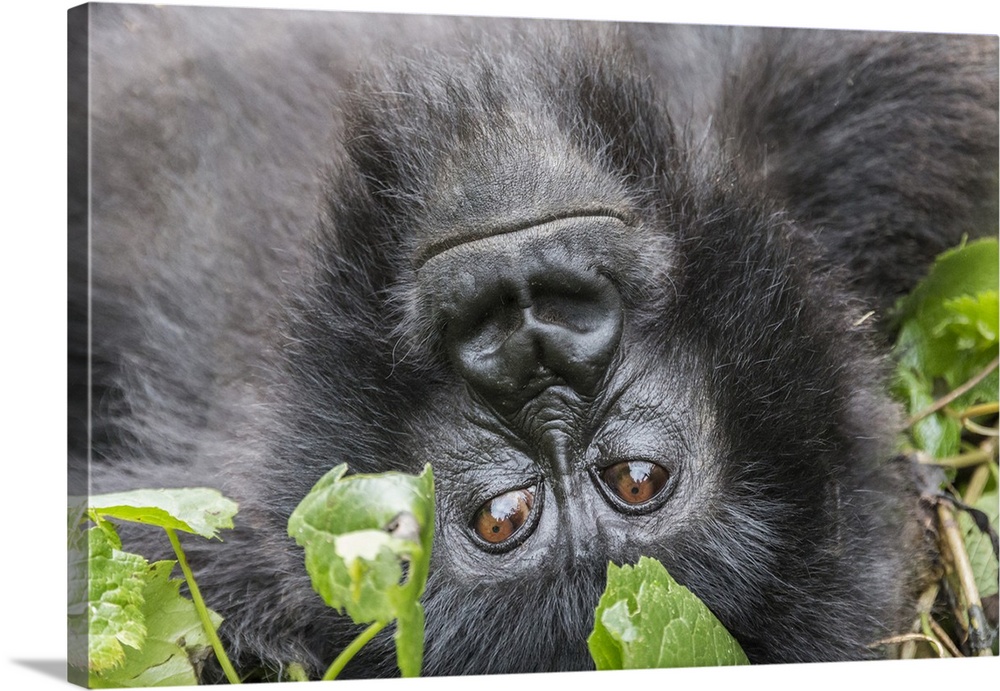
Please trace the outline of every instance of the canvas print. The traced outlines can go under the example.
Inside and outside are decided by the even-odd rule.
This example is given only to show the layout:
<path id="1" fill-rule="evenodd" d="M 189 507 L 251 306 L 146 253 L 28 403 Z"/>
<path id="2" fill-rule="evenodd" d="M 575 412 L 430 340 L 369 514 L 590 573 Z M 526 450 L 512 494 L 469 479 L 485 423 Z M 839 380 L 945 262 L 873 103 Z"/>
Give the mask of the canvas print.
<path id="1" fill-rule="evenodd" d="M 505 673 L 991 655 L 997 652 L 997 390 L 998 40 L 987 36 L 292 11 L 97 3 L 69 12 L 69 677 L 95 687 Z"/>

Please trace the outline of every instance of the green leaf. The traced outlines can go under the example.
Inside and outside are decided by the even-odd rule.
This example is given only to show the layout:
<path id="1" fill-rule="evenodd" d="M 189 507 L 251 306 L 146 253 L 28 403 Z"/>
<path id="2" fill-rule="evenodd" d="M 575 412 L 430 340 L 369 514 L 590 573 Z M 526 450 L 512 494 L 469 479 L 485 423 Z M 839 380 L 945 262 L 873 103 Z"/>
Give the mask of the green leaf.
<path id="1" fill-rule="evenodd" d="M 947 310 L 944 304 L 947 300 L 966 295 L 973 295 L 997 289 L 1000 278 L 998 243 L 996 239 L 988 238 L 968 243 L 958 248 L 944 252 L 936 260 L 928 276 L 907 296 L 900 300 L 896 308 L 896 317 L 900 320 L 917 319 L 927 329 L 933 328 Z"/>
<path id="2" fill-rule="evenodd" d="M 736 641 L 703 603 L 689 590 L 675 581 L 658 561 L 643 556 L 636 565 L 619 567 L 609 563 L 607 585 L 596 610 L 594 630 L 588 640 L 588 646 L 598 669 L 626 669 L 749 664 L 748 659 Z"/>
<path id="3" fill-rule="evenodd" d="M 434 515 L 434 488 L 432 471 L 428 464 L 420 476 L 397 473 L 346 476 L 347 467 L 342 463 L 326 474 L 302 501 L 289 519 L 288 532 L 305 550 L 305 563 L 314 588 L 329 606 L 346 613 L 358 624 L 397 621 L 396 639 L 398 665 L 405 676 L 416 676 L 421 668 L 423 643 L 423 611 L 419 604 L 427 579 L 433 537 Z"/>
<path id="4" fill-rule="evenodd" d="M 926 417 L 916 422 L 910 430 L 916 447 L 925 451 L 935 458 L 943 458 L 956 454 L 959 449 L 961 437 L 961 424 L 956 418 L 940 414 L 934 414 Z M 934 402 L 931 383 L 922 377 L 916 369 L 898 367 L 893 388 L 896 397 L 906 402 L 908 411 L 912 413 L 923 410 Z"/>
<path id="5" fill-rule="evenodd" d="M 598 670 L 615 670 L 626 669 L 623 654 L 624 646 L 630 644 L 636 637 L 636 632 L 629 619 L 628 600 L 620 600 L 616 602 L 603 604 L 603 595 L 595 614 L 595 626 L 587 642 L 592 657 Z M 609 563 L 609 578 L 611 566 Z"/>
<path id="6" fill-rule="evenodd" d="M 908 413 L 913 415 L 931 405 L 936 399 L 963 384 L 988 366 L 1000 349 L 998 319 L 998 242 L 993 239 L 984 239 L 942 254 L 936 261 L 929 274 L 910 295 L 898 302 L 896 311 L 900 330 L 894 350 L 897 366 L 893 386 L 894 394 L 906 403 Z M 915 446 L 938 458 L 954 455 L 959 451 L 961 428 L 959 422 L 943 410 L 916 422 L 911 432 Z M 954 401 L 950 406 L 960 409 L 978 402 L 995 400 L 1000 380 L 995 370 L 975 387 Z"/>
<path id="7" fill-rule="evenodd" d="M 68 665 L 75 670 L 86 670 L 89 665 L 88 615 L 89 611 L 89 572 L 88 563 L 89 557 L 88 532 L 79 526 L 86 511 L 85 502 L 71 499 L 68 512 L 69 519 L 68 542 L 68 587 L 67 610 L 68 642 Z M 70 679 L 76 684 L 78 680 Z"/>
<path id="8" fill-rule="evenodd" d="M 993 552 L 990 537 L 979 529 L 967 512 L 960 512 L 958 516 L 959 523 L 963 531 L 965 543 L 980 596 L 984 597 L 998 593 L 998 579 L 1000 575 L 997 559 Z M 973 507 L 983 512 L 989 517 L 990 525 L 997 531 L 1000 520 L 1000 495 L 995 491 L 982 495 Z"/>
<path id="9" fill-rule="evenodd" d="M 934 332 L 932 359 L 928 361 L 927 367 L 945 379 L 949 388 L 953 389 L 963 384 L 985 368 L 998 353 L 998 293 L 994 290 L 948 300 L 944 304 L 946 311 Z M 960 408 L 979 402 L 997 399 L 998 378 L 996 370 L 957 400 L 953 405 Z"/>
<path id="10" fill-rule="evenodd" d="M 89 543 L 88 532 L 80 527 L 86 512 L 85 502 L 72 499 L 68 507 L 68 558 L 69 563 L 68 576 L 68 615 L 73 616 L 86 616 L 89 590 L 88 573 Z"/>
<path id="11" fill-rule="evenodd" d="M 192 685 L 197 684 L 196 664 L 200 665 L 212 650 L 193 603 L 178 592 L 183 580 L 169 578 L 176 561 L 161 561 L 151 565 L 148 570 L 148 577 L 143 593 L 144 603 L 142 608 L 147 630 L 145 642 L 140 649 L 126 649 L 124 665 L 98 675 L 91 674 L 90 685 L 95 688 L 136 687 Z M 216 628 L 221 622 L 221 618 L 213 612 L 209 614 Z"/>
<path id="12" fill-rule="evenodd" d="M 945 301 L 944 305 L 948 317 L 938 328 L 938 335 L 951 335 L 954 339 L 954 350 L 973 352 L 990 349 L 998 343 L 998 322 L 1000 322 L 1000 303 L 997 290 L 986 290 L 973 295 L 966 295 Z"/>
<path id="13" fill-rule="evenodd" d="M 148 575 L 147 561 L 142 556 L 121 551 L 121 544 L 112 527 L 105 525 L 86 530 L 89 547 L 89 575 L 87 613 L 89 669 L 93 672 L 102 672 L 116 668 L 124 662 L 126 655 L 125 647 L 140 648 L 146 640 L 147 630 L 143 611 L 144 597 L 143 593 Z"/>
<path id="14" fill-rule="evenodd" d="M 198 534 L 206 538 L 216 538 L 218 529 L 231 529 L 238 505 L 215 490 L 208 488 L 187 488 L 183 489 L 148 489 L 92 496 L 89 500 L 89 511 L 93 515 L 146 524 Z"/>

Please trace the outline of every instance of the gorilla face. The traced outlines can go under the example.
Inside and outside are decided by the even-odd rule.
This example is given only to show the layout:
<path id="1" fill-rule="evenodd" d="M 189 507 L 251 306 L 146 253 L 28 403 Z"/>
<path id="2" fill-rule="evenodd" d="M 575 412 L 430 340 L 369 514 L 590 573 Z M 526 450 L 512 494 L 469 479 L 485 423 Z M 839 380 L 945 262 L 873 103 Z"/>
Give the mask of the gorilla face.
<path id="1" fill-rule="evenodd" d="M 861 314 L 885 296 L 865 293 L 885 266 L 912 282 L 935 252 L 995 206 L 996 76 L 950 61 L 935 79 L 980 95 L 956 107 L 947 88 L 923 102 L 923 115 L 884 123 L 901 78 L 917 84 L 952 46 L 944 38 L 898 41 L 852 34 L 837 42 L 815 33 L 675 31 L 632 27 L 593 32 L 527 22 L 509 36 L 508 26 L 456 22 L 442 25 L 464 39 L 437 55 L 378 63 L 344 90 L 315 224 L 298 225 L 308 200 L 285 186 L 315 152 L 309 145 L 267 160 L 275 133 L 259 134 L 272 110 L 289 123 L 315 100 L 316 61 L 292 61 L 316 42 L 298 40 L 274 93 L 254 86 L 230 103 L 217 87 L 222 113 L 261 103 L 253 118 L 205 120 L 202 100 L 174 129 L 237 131 L 225 150 L 179 149 L 152 163 L 141 145 L 165 130 L 113 137 L 105 123 L 143 123 L 148 110 L 94 103 L 95 190 L 112 190 L 120 179 L 156 180 L 138 205 L 95 193 L 95 388 L 105 407 L 95 445 L 98 487 L 215 484 L 240 502 L 239 528 L 224 543 L 189 547 L 210 605 L 224 614 L 227 646 L 245 670 L 300 662 L 317 673 L 352 639 L 355 630 L 314 595 L 286 526 L 290 512 L 328 468 L 345 461 L 353 472 L 435 469 L 437 499 L 434 552 L 426 597 L 426 675 L 592 669 L 585 643 L 608 565 L 652 556 L 707 603 L 756 663 L 874 656 L 869 644 L 909 624 L 910 596 L 922 558 L 905 467 L 891 458 L 896 412 L 885 395 L 881 362 Z M 915 175 L 904 142 L 931 145 L 938 161 L 967 182 L 935 196 L 952 219 L 914 252 L 924 220 L 881 211 L 940 181 Z M 720 36 L 734 45 L 722 73 L 676 78 L 685 64 L 664 45 L 718 47 Z M 241 178 L 174 189 L 180 168 L 193 176 L 244 148 L 262 164 L 239 167 Z M 347 668 L 349 676 L 394 674 L 391 632 L 383 632 Z M 123 245 L 139 255 L 143 279 L 101 270 L 103 255 Z M 120 240 L 151 225 L 136 209 L 160 220 L 153 250 Z M 842 249 L 878 230 L 888 239 L 869 252 Z M 178 72 L 218 75 L 216 54 Z M 865 182 L 874 161 L 890 170 L 875 188 Z M 845 94 L 833 76 L 849 74 L 864 87 Z M 205 237 L 175 219 L 211 219 Z M 350 20 L 332 15 L 324 30 L 341 31 Z M 935 117 L 953 123 L 946 135 L 928 125 Z M 881 70 L 855 72 L 857 55 Z"/>
<path id="2" fill-rule="evenodd" d="M 585 644 L 607 565 L 653 555 L 711 606 L 756 661 L 864 656 L 876 633 L 865 618 L 841 616 L 865 594 L 865 610 L 885 622 L 902 608 L 902 593 L 878 584 L 901 568 L 896 540 L 904 512 L 898 481 L 886 465 L 895 415 L 879 391 L 880 375 L 853 307 L 831 281 L 814 244 L 727 164 L 696 173 L 679 151 L 666 115 L 615 50 L 587 43 L 579 56 L 563 45 L 566 68 L 558 84 L 547 80 L 543 61 L 496 65 L 490 56 L 447 72 L 439 93 L 398 96 L 418 78 L 408 71 L 368 86 L 348 113 L 349 157 L 329 187 L 328 253 L 316 295 L 302 296 L 285 361 L 283 419 L 295 425 L 276 475 L 314 478 L 336 457 L 359 471 L 435 467 L 438 509 L 433 568 L 427 597 L 428 673 L 511 672 L 591 667 Z M 331 429 L 315 457 L 301 452 L 301 439 Z M 853 557 L 877 545 L 878 564 Z M 703 187 L 701 177 L 732 180 L 730 185 Z M 350 418 L 338 430 L 330 412 Z M 363 284 L 351 273 L 368 266 Z M 863 508 L 850 498 L 866 492 Z"/>

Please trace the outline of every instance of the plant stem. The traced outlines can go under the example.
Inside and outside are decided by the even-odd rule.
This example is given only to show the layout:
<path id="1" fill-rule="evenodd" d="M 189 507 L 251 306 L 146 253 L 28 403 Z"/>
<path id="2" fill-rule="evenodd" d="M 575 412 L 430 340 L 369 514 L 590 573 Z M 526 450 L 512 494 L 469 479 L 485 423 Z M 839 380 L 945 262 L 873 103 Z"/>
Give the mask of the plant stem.
<path id="1" fill-rule="evenodd" d="M 228 658 L 223 648 L 215 628 L 211 621 L 208 610 L 205 604 L 174 529 L 170 528 L 164 528 L 176 555 L 183 574 L 187 583 L 190 594 L 203 628 L 208 638 L 218 660 L 229 682 L 235 684 L 241 683 L 240 679 Z"/>
<path id="2" fill-rule="evenodd" d="M 916 619 L 911 629 L 913 633 L 922 630 L 923 622 L 928 616 L 933 607 L 940 589 L 940 584 L 935 581 L 929 585 L 925 591 L 920 595 L 917 605 L 917 611 L 919 615 Z M 903 642 L 900 648 L 900 659 L 914 659 L 916 652 L 916 646 L 913 640 Z"/>
<path id="3" fill-rule="evenodd" d="M 943 467 L 956 468 L 962 468 L 975 466 L 987 463 L 993 458 L 993 454 L 990 450 L 979 449 L 954 456 L 943 458 L 930 460 L 931 464 Z"/>
<path id="4" fill-rule="evenodd" d="M 968 623 L 967 636 L 972 655 L 990 655 L 990 649 L 987 644 L 989 631 L 975 579 L 959 526 L 954 511 L 950 505 L 940 500 L 937 504 L 939 536 L 942 555 L 945 559 L 946 567 L 950 566 L 956 576 L 960 590 L 956 605 L 964 608 Z M 963 612 L 956 611 L 961 622 Z"/>
<path id="5" fill-rule="evenodd" d="M 330 666 L 324 675 L 323 680 L 334 680 L 347 664 L 362 647 L 367 643 L 380 631 L 386 626 L 386 623 L 380 622 L 375 622 L 356 637 L 337 657 Z"/>
<path id="6" fill-rule="evenodd" d="M 939 399 L 931 405 L 911 417 L 907 422 L 906 427 L 910 427 L 920 420 L 943 408 L 974 387 L 995 369 L 1000 365 L 1000 357 L 993 360 L 981 371 L 966 382 L 945 396 Z"/>
<path id="7" fill-rule="evenodd" d="M 870 645 L 869 649 L 879 645 L 904 644 L 912 644 L 916 642 L 925 642 L 932 646 L 939 657 L 947 657 L 943 652 L 943 646 L 932 636 L 921 633 L 908 633 L 889 637 L 878 641 L 874 644 Z"/>
<path id="8" fill-rule="evenodd" d="M 938 623 L 931 617 L 927 615 L 927 623 L 929 628 L 933 633 L 935 638 L 948 649 L 951 656 L 959 658 L 964 657 L 950 637 Z"/>
<path id="9" fill-rule="evenodd" d="M 997 414 L 1000 410 L 1000 402 L 995 401 L 971 406 L 960 413 L 963 418 L 976 417 L 980 416 Z"/>
<path id="10" fill-rule="evenodd" d="M 983 491 L 990 476 L 990 470 L 989 466 L 985 464 L 981 464 L 975 470 L 970 478 L 964 494 L 962 500 L 965 504 L 974 505 L 982 495 Z"/>

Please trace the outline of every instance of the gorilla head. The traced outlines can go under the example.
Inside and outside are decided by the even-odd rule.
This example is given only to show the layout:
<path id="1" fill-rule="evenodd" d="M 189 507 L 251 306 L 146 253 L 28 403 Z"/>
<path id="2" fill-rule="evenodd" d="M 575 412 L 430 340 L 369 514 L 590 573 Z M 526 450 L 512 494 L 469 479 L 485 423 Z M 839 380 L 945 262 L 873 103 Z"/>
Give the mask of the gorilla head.
<path id="1" fill-rule="evenodd" d="M 722 77 L 689 80 L 730 110 L 701 113 L 662 68 L 669 31 L 654 41 L 637 28 L 602 34 L 534 28 L 478 47 L 377 64 L 349 87 L 315 232 L 288 233 L 278 249 L 297 258 L 274 297 L 266 298 L 273 276 L 227 278 L 223 260 L 198 288 L 226 296 L 208 311 L 171 266 L 157 272 L 156 289 L 108 308 L 142 315 L 145 332 L 131 340 L 112 336 L 119 323 L 107 318 L 108 397 L 117 428 L 101 451 L 109 476 L 129 463 L 137 485 L 177 482 L 198 471 L 240 502 L 239 528 L 224 544 L 190 546 L 210 604 L 227 618 L 221 632 L 244 668 L 302 662 L 315 673 L 353 638 L 354 628 L 312 593 L 299 551 L 285 534 L 287 517 L 317 479 L 339 462 L 358 472 L 434 468 L 437 484 L 435 542 L 427 594 L 425 675 L 591 669 L 586 643 L 607 565 L 652 556 L 707 603 L 755 662 L 861 658 L 876 654 L 868 645 L 906 625 L 921 552 L 905 468 L 891 459 L 896 413 L 884 394 L 883 368 L 860 317 L 872 296 L 845 287 L 873 280 L 853 257 L 837 253 L 858 217 L 903 186 L 902 174 L 832 205 L 799 192 L 807 168 L 816 191 L 825 185 L 823 141 L 840 131 L 850 152 L 878 157 L 921 132 L 903 123 L 888 133 L 866 121 L 872 90 L 901 76 L 892 64 L 934 63 L 943 42 L 872 42 L 855 34 L 810 55 L 814 34 L 741 33 Z M 851 72 L 845 54 L 887 57 L 882 72 L 855 74 L 865 91 L 812 95 L 813 138 L 771 122 L 798 157 L 747 125 L 784 108 L 791 123 L 801 94 L 761 84 L 764 64 L 787 80 L 825 60 Z M 941 158 L 960 148 L 977 161 L 976 186 L 951 191 L 952 236 L 990 207 L 989 155 L 996 153 L 995 71 L 979 109 L 933 145 Z M 384 632 L 347 667 L 355 677 L 393 674 L 392 632 Z M 187 434 L 198 457 L 170 476 L 157 452 Z M 178 322 L 198 334 L 199 346 L 174 355 L 159 341 Z M 267 309 L 266 328 L 232 328 L 233 315 Z M 212 372 L 210 381 L 193 381 L 169 367 L 172 359 L 188 358 L 182 370 Z M 936 78 L 978 86 L 983 78 L 953 68 Z M 911 282 L 936 249 L 931 242 L 907 266 Z M 772 166 L 793 159 L 798 176 L 794 189 Z M 901 260 L 890 248 L 866 259 L 879 266 Z M 229 352 L 250 361 L 220 367 L 214 360 Z M 927 118 L 946 108 L 945 98 L 925 104 Z M 750 83 L 761 87 L 755 101 L 740 101 Z M 166 413 L 153 421 L 142 411 L 153 404 Z M 291 209 L 305 201 L 293 198 L 272 200 Z M 888 222 L 886 237 L 905 232 Z"/>

